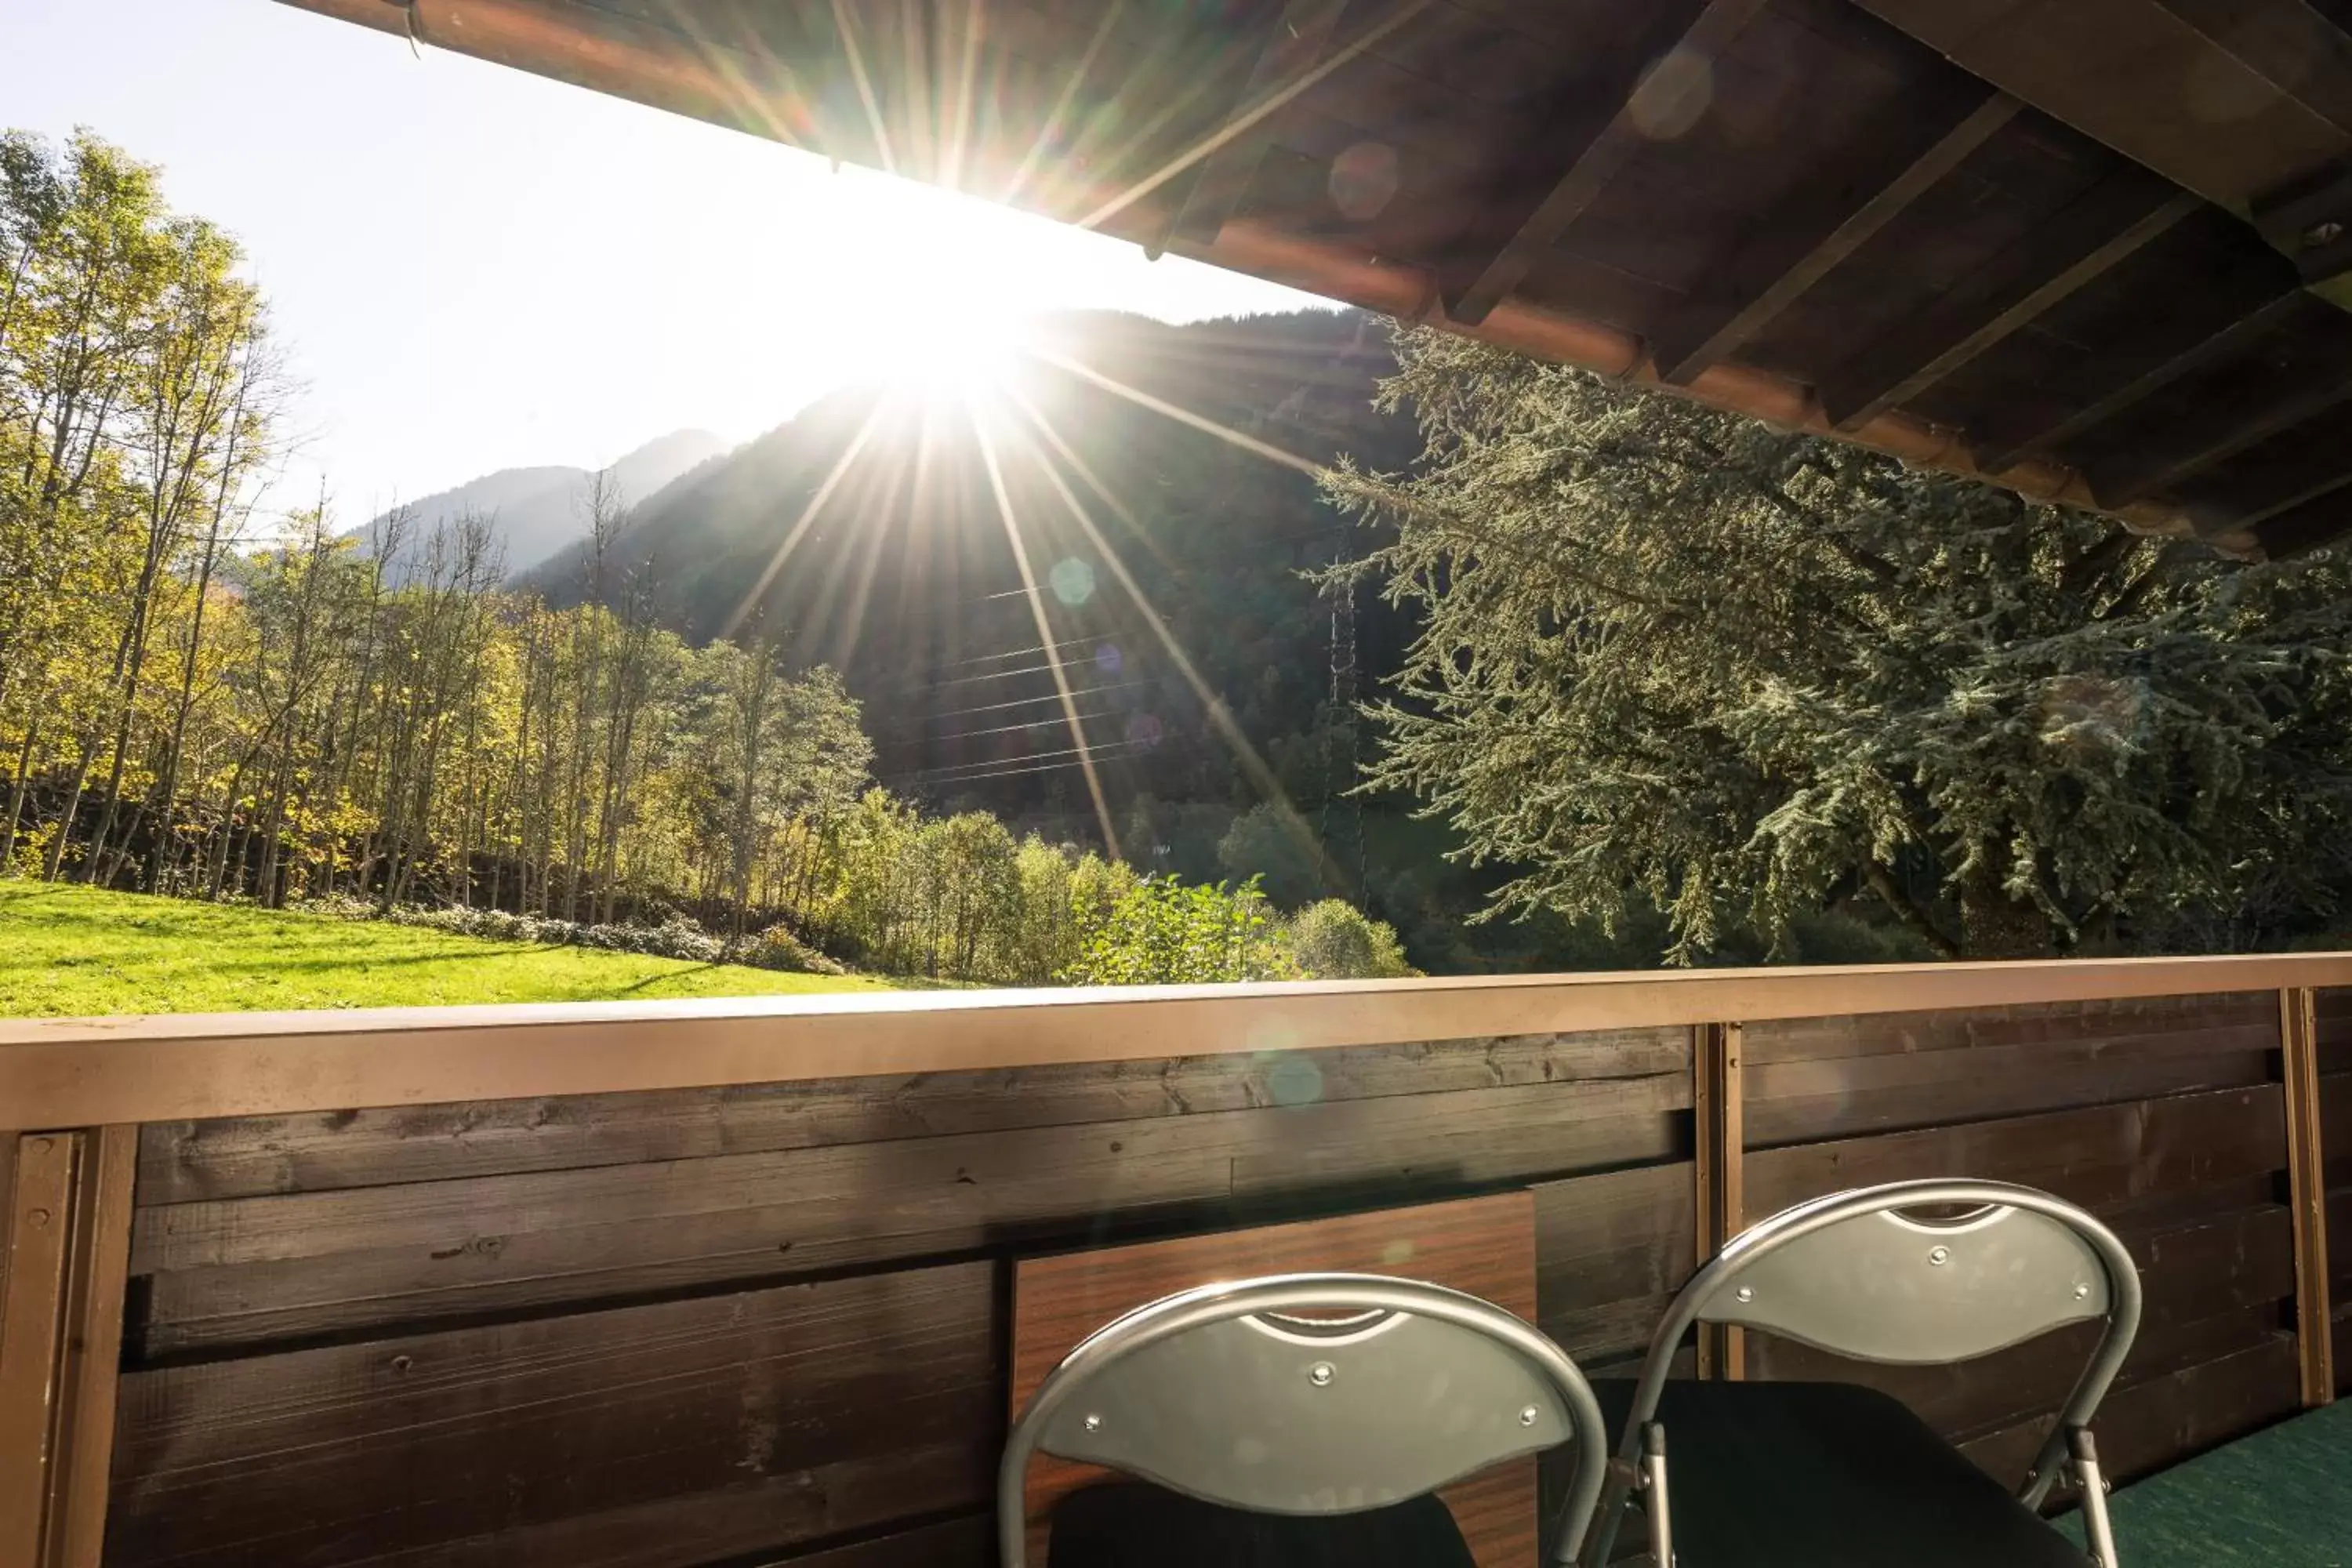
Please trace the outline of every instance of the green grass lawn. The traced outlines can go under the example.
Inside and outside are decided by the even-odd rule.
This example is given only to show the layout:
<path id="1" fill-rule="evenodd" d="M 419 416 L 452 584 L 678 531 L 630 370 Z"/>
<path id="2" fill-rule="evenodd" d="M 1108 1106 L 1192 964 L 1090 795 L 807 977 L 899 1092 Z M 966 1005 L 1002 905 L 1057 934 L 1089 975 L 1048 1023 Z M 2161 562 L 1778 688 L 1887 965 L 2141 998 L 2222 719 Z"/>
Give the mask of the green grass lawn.
<path id="1" fill-rule="evenodd" d="M 888 989 L 886 981 L 796 974 L 593 950 L 486 941 L 388 924 L 202 903 L 10 879 L 0 881 L 0 1017 L 694 997 Z"/>

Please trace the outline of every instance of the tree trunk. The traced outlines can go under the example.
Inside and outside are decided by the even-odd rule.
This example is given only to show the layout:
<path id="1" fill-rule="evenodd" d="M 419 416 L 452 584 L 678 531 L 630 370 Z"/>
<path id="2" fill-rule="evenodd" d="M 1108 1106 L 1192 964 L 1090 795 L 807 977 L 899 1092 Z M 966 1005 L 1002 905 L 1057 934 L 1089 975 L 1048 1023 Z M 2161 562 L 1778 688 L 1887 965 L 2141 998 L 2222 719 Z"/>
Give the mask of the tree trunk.
<path id="1" fill-rule="evenodd" d="M 2008 960 L 2055 957 L 2053 931 L 2048 916 L 2036 905 L 2012 899 L 2001 886 L 2002 875 L 1987 863 L 1968 873 L 1961 885 L 1962 956 L 1974 960 Z"/>
<path id="2" fill-rule="evenodd" d="M 4 874 L 12 864 L 28 784 L 30 765 L 40 729 L 39 714 L 29 718 L 20 748 L 5 822 L 0 822 L 0 874 Z"/>
<path id="3" fill-rule="evenodd" d="M 44 880 L 56 881 L 60 877 L 64 857 L 81 803 L 93 757 L 96 736 L 92 735 L 81 740 L 78 746 L 79 754 L 68 791 L 65 808 L 58 819 L 57 836 L 50 843 L 43 870 Z"/>

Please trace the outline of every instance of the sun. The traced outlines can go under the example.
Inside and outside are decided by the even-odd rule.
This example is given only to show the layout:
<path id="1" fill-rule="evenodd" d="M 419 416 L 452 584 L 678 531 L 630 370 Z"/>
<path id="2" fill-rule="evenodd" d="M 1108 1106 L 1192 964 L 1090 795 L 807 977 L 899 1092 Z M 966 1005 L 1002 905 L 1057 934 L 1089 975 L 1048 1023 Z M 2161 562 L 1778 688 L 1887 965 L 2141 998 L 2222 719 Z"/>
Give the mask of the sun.
<path id="1" fill-rule="evenodd" d="M 984 310 L 950 310 L 934 307 L 894 311 L 888 322 L 872 334 L 866 351 L 871 372 L 887 385 L 931 401 L 971 402 L 1000 395 L 1024 362 L 1028 323 L 1019 316 Z"/>

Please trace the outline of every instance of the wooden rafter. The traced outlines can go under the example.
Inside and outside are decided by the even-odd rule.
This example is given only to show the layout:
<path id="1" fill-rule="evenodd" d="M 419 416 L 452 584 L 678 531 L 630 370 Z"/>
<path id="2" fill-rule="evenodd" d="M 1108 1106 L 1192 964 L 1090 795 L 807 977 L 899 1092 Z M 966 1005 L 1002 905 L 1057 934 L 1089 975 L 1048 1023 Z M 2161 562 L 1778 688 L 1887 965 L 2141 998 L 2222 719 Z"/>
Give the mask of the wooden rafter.
<path id="1" fill-rule="evenodd" d="M 1524 189 L 1490 204 L 1500 218 L 1487 218 L 1463 244 L 1464 256 L 1442 279 L 1441 292 L 1447 315 L 1457 322 L 1477 325 L 1517 287 L 1541 255 L 1592 202 L 1624 163 L 1649 140 L 1640 122 L 1646 110 L 1640 96 L 1656 64 L 1673 56 L 1690 63 L 1712 60 L 1763 6 L 1761 0 L 1651 0 L 1633 47 L 1609 51 L 1597 77 L 1582 73 L 1558 96 L 1558 133 L 1545 147 L 1552 176 L 1532 198 Z"/>
<path id="2" fill-rule="evenodd" d="M 2165 491 L 2225 460 L 2352 399 L 2352 379 L 2284 382 L 2271 396 L 2241 407 L 2234 416 L 2194 440 L 2147 440 L 2136 447 L 2130 457 L 2091 468 L 2086 475 L 2095 493 L 2104 505 L 2119 506 Z"/>
<path id="3" fill-rule="evenodd" d="M 1838 427 L 1850 430 L 1890 408 L 1900 407 L 2030 323 L 2199 209 L 2202 202 L 2126 165 L 2119 167 L 2090 191 L 1987 266 L 1974 287 L 1867 347 L 1822 387 L 1822 403 Z"/>
<path id="4" fill-rule="evenodd" d="M 2173 499 L 2193 521 L 2227 519 L 2231 527 L 2257 527 L 2352 483 L 2352 406 L 2340 405 L 2172 490 Z"/>
<path id="5" fill-rule="evenodd" d="M 1186 174 L 1181 194 L 1169 205 L 1168 220 L 1158 242 L 1146 247 L 1155 256 L 1175 238 L 1206 246 L 1213 243 L 1244 198 L 1274 138 L 1271 120 L 1225 142 Z M 1349 0 L 1290 0 L 1269 20 L 1250 70 L 1236 74 L 1221 119 L 1228 121 L 1249 106 L 1267 100 L 1318 66 L 1327 52 Z"/>
<path id="6" fill-rule="evenodd" d="M 2352 38 L 2306 0 L 2012 0 L 2001 6 L 1955 4 L 1952 0 L 1853 0 L 1854 5 L 1908 34 L 1961 67 L 2179 185 L 2243 216 L 2273 192 L 2352 154 Z"/>
<path id="7" fill-rule="evenodd" d="M 1979 460 L 1989 471 L 2000 471 L 2088 433 L 2162 390 L 2242 353 L 2289 320 L 2305 297 L 2300 289 L 2290 288 L 2185 349 L 2057 417 L 2032 416 L 1990 426 L 1979 444 Z"/>
<path id="8" fill-rule="evenodd" d="M 1663 381 L 1682 385 L 1739 350 L 1821 279 L 1879 232 L 2011 121 L 2021 107 L 2014 99 L 1994 92 L 1978 96 L 1965 114 L 1889 177 L 1872 184 L 1870 174 L 1836 171 L 1820 183 L 1832 196 L 1810 212 L 1759 224 L 1719 271 L 1727 285 L 1723 291 L 1694 299 L 1673 325 L 1660 333 L 1654 353 Z M 1883 165 L 1885 154 L 1876 147 L 1858 149 L 1860 156 Z M 1857 205 L 1843 196 L 1864 187 L 1870 193 Z"/>
<path id="9" fill-rule="evenodd" d="M 2352 475 L 2344 482 L 2316 494 L 2298 505 L 2273 515 L 2253 529 L 2264 554 L 2273 558 L 2290 556 L 2330 542 L 2352 529 L 2352 497 L 2344 492 L 2352 487 Z"/>

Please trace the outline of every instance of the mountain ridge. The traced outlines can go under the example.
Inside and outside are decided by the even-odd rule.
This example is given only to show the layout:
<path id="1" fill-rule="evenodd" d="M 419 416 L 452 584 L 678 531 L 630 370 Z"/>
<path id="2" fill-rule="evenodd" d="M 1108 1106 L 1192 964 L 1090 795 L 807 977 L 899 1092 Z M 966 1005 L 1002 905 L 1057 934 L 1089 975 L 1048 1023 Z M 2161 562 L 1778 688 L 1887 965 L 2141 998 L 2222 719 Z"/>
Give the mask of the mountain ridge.
<path id="1" fill-rule="evenodd" d="M 417 569 L 425 544 L 436 531 L 468 516 L 487 519 L 508 580 L 519 580 L 585 540 L 589 535 L 588 494 L 593 480 L 601 475 L 610 479 L 624 508 L 634 508 L 698 468 L 725 456 L 731 447 L 720 437 L 705 430 L 683 427 L 644 443 L 600 470 L 561 465 L 527 466 L 499 469 L 391 509 L 348 532 L 363 553 L 372 552 L 397 518 L 403 535 L 395 548 L 394 576 L 405 576 Z"/>

